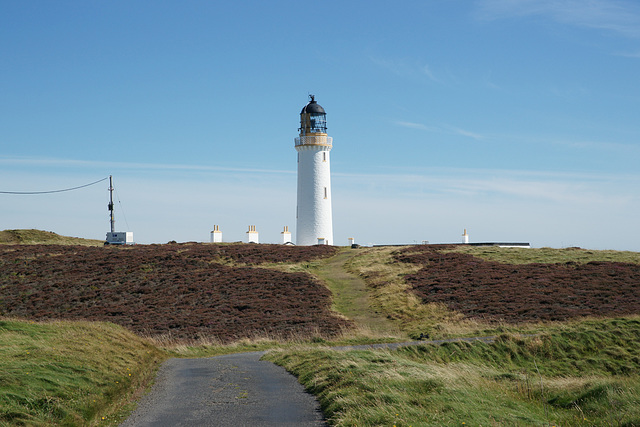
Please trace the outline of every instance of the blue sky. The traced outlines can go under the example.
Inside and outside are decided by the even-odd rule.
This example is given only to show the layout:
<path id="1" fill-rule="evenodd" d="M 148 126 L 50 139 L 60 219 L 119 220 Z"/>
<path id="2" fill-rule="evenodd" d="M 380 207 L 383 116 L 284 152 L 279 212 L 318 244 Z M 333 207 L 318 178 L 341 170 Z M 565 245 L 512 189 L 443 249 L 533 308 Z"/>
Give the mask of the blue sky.
<path id="1" fill-rule="evenodd" d="M 335 243 L 346 244 L 351 236 L 359 243 L 457 242 L 466 227 L 472 241 L 525 241 L 537 246 L 640 250 L 638 223 L 640 208 L 640 4 L 630 0 L 491 0 L 324 2 L 98 1 L 3 1 L 0 11 L 0 191 L 36 191 L 75 187 L 113 174 L 117 192 L 116 229 L 133 231 L 136 242 L 207 241 L 214 224 L 220 225 L 225 241 L 243 241 L 248 225 L 256 225 L 262 241 L 276 243 L 285 224 L 295 232 L 296 154 L 293 145 L 301 110 L 311 92 L 327 112 L 328 133 L 335 139 L 331 156 Z M 42 196 L 0 195 L 0 229 L 39 228 L 67 235 L 101 239 L 109 228 L 105 182 L 79 190 Z"/>

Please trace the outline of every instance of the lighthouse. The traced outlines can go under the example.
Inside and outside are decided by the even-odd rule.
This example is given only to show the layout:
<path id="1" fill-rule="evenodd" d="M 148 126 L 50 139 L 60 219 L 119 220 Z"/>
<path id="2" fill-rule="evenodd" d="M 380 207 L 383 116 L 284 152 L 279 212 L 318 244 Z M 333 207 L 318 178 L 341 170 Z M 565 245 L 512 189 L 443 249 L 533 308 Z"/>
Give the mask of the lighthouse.
<path id="1" fill-rule="evenodd" d="M 326 134 L 326 112 L 315 100 L 314 96 L 310 94 L 310 101 L 301 109 L 299 135 L 295 140 L 295 148 L 297 152 L 297 202 L 296 225 L 296 245 L 333 244 L 332 209 L 330 171 L 330 152 L 332 148 L 332 138 Z"/>

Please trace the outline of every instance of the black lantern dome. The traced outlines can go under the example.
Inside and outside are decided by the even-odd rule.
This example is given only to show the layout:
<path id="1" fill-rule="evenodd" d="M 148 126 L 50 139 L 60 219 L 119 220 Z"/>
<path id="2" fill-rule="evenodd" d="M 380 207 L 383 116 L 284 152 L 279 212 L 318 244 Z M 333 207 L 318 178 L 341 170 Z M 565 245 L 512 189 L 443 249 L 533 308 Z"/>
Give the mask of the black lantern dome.
<path id="1" fill-rule="evenodd" d="M 300 114 L 301 126 L 299 130 L 300 132 L 300 136 L 304 136 L 310 134 L 318 134 L 316 133 L 326 134 L 326 114 L 324 108 L 315 101 L 314 95 L 309 95 L 310 99 L 307 105 L 304 106 Z"/>
<path id="2" fill-rule="evenodd" d="M 309 95 L 310 99 L 309 103 L 302 108 L 301 114 L 309 113 L 310 114 L 326 114 L 324 108 L 318 104 L 315 100 L 315 96 L 313 95 Z"/>

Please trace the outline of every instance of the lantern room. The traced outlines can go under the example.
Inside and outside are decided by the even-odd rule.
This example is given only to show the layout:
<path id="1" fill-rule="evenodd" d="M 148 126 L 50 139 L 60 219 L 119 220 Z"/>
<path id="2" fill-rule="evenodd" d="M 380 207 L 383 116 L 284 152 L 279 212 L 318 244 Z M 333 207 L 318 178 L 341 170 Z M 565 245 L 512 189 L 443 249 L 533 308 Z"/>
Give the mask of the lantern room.
<path id="1" fill-rule="evenodd" d="M 299 130 L 301 138 L 302 137 L 315 134 L 326 134 L 326 114 L 324 109 L 315 100 L 314 95 L 309 95 L 310 99 L 307 105 L 304 106 L 300 114 L 300 126 Z"/>

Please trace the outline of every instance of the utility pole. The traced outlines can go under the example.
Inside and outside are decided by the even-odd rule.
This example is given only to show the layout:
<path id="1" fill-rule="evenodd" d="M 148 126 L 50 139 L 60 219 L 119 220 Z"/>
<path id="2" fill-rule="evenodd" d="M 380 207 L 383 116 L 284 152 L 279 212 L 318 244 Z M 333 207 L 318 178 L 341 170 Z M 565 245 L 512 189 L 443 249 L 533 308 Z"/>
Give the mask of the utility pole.
<path id="1" fill-rule="evenodd" d="M 110 201 L 108 207 L 108 208 L 110 212 L 110 221 L 111 233 L 115 233 L 115 224 L 114 213 L 113 192 L 112 177 L 111 175 L 109 176 L 110 184 L 109 190 L 110 196 Z"/>

